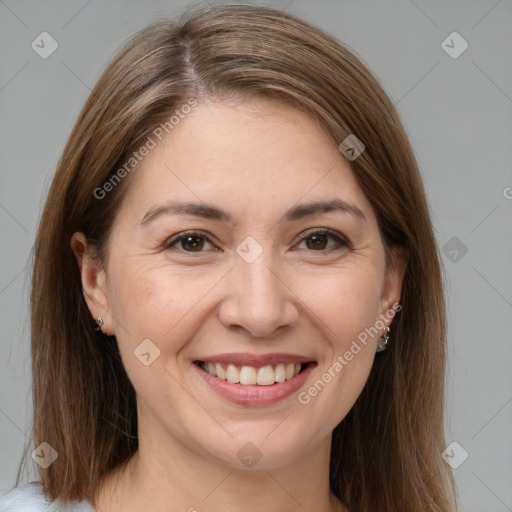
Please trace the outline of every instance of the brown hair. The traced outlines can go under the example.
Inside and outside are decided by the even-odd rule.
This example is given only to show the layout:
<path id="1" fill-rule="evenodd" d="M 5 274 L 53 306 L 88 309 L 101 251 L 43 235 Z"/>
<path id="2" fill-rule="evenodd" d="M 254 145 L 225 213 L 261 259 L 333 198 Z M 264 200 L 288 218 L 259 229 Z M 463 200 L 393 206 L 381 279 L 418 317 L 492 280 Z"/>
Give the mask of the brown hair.
<path id="1" fill-rule="evenodd" d="M 407 512 L 456 510 L 453 477 L 440 455 L 445 447 L 443 414 L 446 343 L 446 318 L 440 259 L 417 162 L 395 108 L 375 78 L 354 54 L 321 30 L 285 12 L 264 6 L 226 5 L 192 10 L 180 22 L 165 20 L 153 24 L 132 37 L 100 77 L 81 112 L 62 155 L 43 212 L 35 244 L 31 301 L 34 447 L 46 440 L 59 454 L 57 460 L 46 469 L 38 468 L 44 492 L 53 500 L 90 499 L 107 473 L 130 459 L 138 447 L 135 392 L 121 362 L 115 338 L 98 334 L 84 299 L 78 270 L 69 242 L 74 232 L 82 231 L 101 259 L 108 256 L 109 231 L 130 176 L 116 184 L 105 199 L 98 199 L 94 193 L 110 179 L 160 123 L 191 98 L 223 98 L 254 94 L 289 102 L 314 114 L 337 145 L 352 133 L 366 145 L 366 150 L 350 166 L 374 209 L 387 250 L 394 245 L 406 247 L 408 262 L 401 293 L 402 310 L 394 319 L 389 348 L 376 358 L 368 381 L 350 412 L 333 431 L 330 470 L 331 491 L 353 511 L 397 510 Z"/>

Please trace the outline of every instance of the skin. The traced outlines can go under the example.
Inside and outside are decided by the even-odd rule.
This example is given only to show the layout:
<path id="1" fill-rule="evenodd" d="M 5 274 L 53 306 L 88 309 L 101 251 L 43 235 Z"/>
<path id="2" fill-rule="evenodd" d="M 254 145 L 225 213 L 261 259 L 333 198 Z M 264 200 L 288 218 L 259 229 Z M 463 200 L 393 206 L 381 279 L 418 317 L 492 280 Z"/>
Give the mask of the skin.
<path id="1" fill-rule="evenodd" d="M 329 490 L 329 461 L 332 429 L 348 414 L 366 382 L 374 360 L 378 336 L 370 337 L 366 346 L 306 405 L 299 403 L 296 393 L 274 405 L 255 407 L 237 405 L 216 394 L 196 373 L 191 361 L 223 352 L 288 352 L 307 356 L 319 363 L 301 390 L 306 390 L 346 351 L 361 332 L 372 325 L 398 301 L 406 263 L 402 251 L 394 250 L 394 264 L 385 273 L 384 248 L 373 209 L 358 184 L 349 164 L 328 134 L 310 114 L 273 100 L 254 98 L 237 103 L 205 101 L 188 114 L 138 166 L 114 222 L 107 262 L 97 263 L 82 233 L 75 233 L 71 242 L 81 272 L 84 294 L 92 316 L 104 319 L 103 332 L 116 335 L 124 365 L 137 393 L 139 450 L 129 463 L 107 477 L 93 504 L 102 512 L 120 511 L 260 511 L 272 503 L 272 509 L 290 512 L 309 510 L 347 511 Z M 226 210 L 234 217 L 232 222 L 179 215 L 160 215 L 144 226 L 140 223 L 148 211 L 171 200 L 206 202 Z M 346 212 L 321 213 L 291 222 L 284 221 L 284 212 L 296 204 L 339 197 L 354 204 L 366 215 L 365 223 Z M 248 263 L 235 252 L 238 245 L 250 235 L 264 250 L 254 262 Z M 146 367 L 133 353 L 144 339 L 149 339 L 160 349 L 160 356 Z M 263 455 L 254 467 L 246 468 L 236 454 L 248 441 Z M 199 249 L 184 240 L 165 250 L 165 241 L 185 230 L 201 231 L 206 238 L 194 239 Z M 310 235 L 311 228 L 331 228 L 351 243 L 346 248 L 329 235 L 320 236 L 316 246 Z"/>

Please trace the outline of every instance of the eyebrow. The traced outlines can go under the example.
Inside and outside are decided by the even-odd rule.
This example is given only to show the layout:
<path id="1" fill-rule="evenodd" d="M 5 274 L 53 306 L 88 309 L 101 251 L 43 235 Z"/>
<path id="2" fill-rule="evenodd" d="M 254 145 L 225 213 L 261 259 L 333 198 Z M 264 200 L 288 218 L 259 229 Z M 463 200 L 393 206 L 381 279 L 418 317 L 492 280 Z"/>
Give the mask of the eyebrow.
<path id="1" fill-rule="evenodd" d="M 233 222 L 232 216 L 226 211 L 214 206 L 205 203 L 183 202 L 173 202 L 155 208 L 151 208 L 145 215 L 139 223 L 144 226 L 162 215 L 187 215 L 226 222 Z M 325 201 L 316 201 L 297 205 L 285 212 L 284 217 L 287 222 L 292 222 L 320 213 L 327 213 L 335 211 L 339 211 L 350 214 L 362 222 L 368 222 L 362 211 L 355 205 L 344 200 L 337 198 Z"/>

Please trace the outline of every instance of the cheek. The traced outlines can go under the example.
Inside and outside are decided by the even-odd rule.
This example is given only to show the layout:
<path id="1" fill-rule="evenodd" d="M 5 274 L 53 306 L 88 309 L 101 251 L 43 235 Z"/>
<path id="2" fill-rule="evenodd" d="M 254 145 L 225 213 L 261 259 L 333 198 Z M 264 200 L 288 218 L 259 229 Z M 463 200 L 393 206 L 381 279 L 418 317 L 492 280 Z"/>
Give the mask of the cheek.
<path id="1" fill-rule="evenodd" d="M 184 271 L 172 270 L 167 266 L 148 265 L 144 259 L 127 257 L 117 262 L 110 271 L 109 296 L 118 344 L 124 367 L 139 396 L 164 406 L 173 385 L 173 378 L 166 372 L 167 360 L 180 350 L 183 329 L 191 329 L 190 321 L 193 315 L 188 315 L 201 296 L 201 288 L 209 289 L 207 283 L 201 284 L 200 280 L 194 280 Z M 159 393 L 153 393 L 157 388 Z"/>
<path id="2" fill-rule="evenodd" d="M 129 356 L 143 340 L 150 339 L 165 356 L 180 352 L 181 347 L 199 326 L 197 318 L 207 300 L 208 293 L 219 280 L 218 272 L 199 272 L 195 269 L 173 266 L 166 262 L 148 264 L 143 258 L 124 258 L 111 272 L 114 292 L 111 296 L 111 311 L 117 325 L 116 332 L 121 352 Z M 163 363 L 163 357 L 159 362 Z"/>
<path id="3" fill-rule="evenodd" d="M 353 406 L 360 394 L 369 376 L 375 356 L 375 347 L 378 335 L 370 336 L 371 328 L 378 318 L 380 301 L 379 275 L 366 271 L 357 272 L 352 268 L 348 268 L 318 282 L 313 289 L 311 281 L 308 287 L 304 286 L 304 291 L 309 288 L 308 304 L 319 319 L 317 325 L 321 332 L 317 333 L 319 338 L 323 340 L 323 356 L 315 377 L 308 388 L 304 389 L 299 396 L 299 402 L 305 406 L 322 412 L 326 424 L 332 429 L 343 419 Z"/>
<path id="4" fill-rule="evenodd" d="M 306 303 L 315 314 L 310 316 L 319 318 L 317 325 L 321 331 L 317 334 L 326 341 L 321 373 L 330 372 L 324 379 L 334 382 L 332 389 L 342 386 L 347 402 L 347 406 L 351 404 L 362 388 L 373 363 L 378 335 L 376 330 L 372 329 L 379 318 L 381 276 L 370 266 L 357 268 L 353 266 L 348 266 L 320 280 L 305 282 L 302 293 L 308 298 Z"/>
<path id="5" fill-rule="evenodd" d="M 191 307 L 189 303 L 197 294 L 193 291 L 195 286 L 200 284 L 195 281 L 191 283 L 189 278 L 188 288 L 186 272 L 164 266 L 149 265 L 140 258 L 128 258 L 119 263 L 111 272 L 114 292 L 110 297 L 112 313 L 119 322 L 124 322 L 128 330 L 135 335 L 144 335 L 170 329 L 183 312 Z"/>
<path id="6" fill-rule="evenodd" d="M 303 301 L 321 322 L 319 326 L 324 328 L 325 336 L 337 350 L 344 350 L 344 347 L 364 329 L 374 324 L 378 318 L 380 306 L 380 294 L 382 277 L 370 266 L 357 268 L 354 264 L 346 267 L 332 270 L 324 275 L 302 280 L 295 289 L 300 289 L 299 296 L 304 297 Z"/>

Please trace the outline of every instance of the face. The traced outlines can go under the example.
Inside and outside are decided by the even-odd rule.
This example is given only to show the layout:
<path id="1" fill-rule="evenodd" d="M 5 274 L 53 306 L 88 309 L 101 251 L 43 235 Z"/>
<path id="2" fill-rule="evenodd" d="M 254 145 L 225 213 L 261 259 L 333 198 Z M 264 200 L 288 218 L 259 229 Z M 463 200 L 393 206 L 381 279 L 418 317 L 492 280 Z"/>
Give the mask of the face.
<path id="1" fill-rule="evenodd" d="M 125 367 L 136 391 L 140 430 L 175 439 L 204 457 L 243 468 L 239 450 L 249 442 L 263 455 L 258 468 L 278 467 L 311 450 L 326 438 L 353 406 L 369 375 L 382 325 L 375 336 L 361 336 L 399 301 L 404 265 L 399 253 L 386 274 L 384 248 L 375 214 L 336 144 L 310 114 L 268 99 L 253 99 L 235 104 L 204 102 L 191 111 L 144 159 L 134 173 L 113 226 L 107 261 L 101 267 L 85 254 L 80 260 L 85 295 L 93 318 L 103 317 L 103 330 L 116 336 Z M 304 207 L 331 201 L 334 208 Z M 209 361 L 211 373 L 200 368 L 199 361 Z M 84 241 L 78 233 L 72 242 L 75 249 Z M 193 203 L 198 206 L 179 209 L 177 203 Z M 294 363 L 303 363 L 298 375 Z"/>

